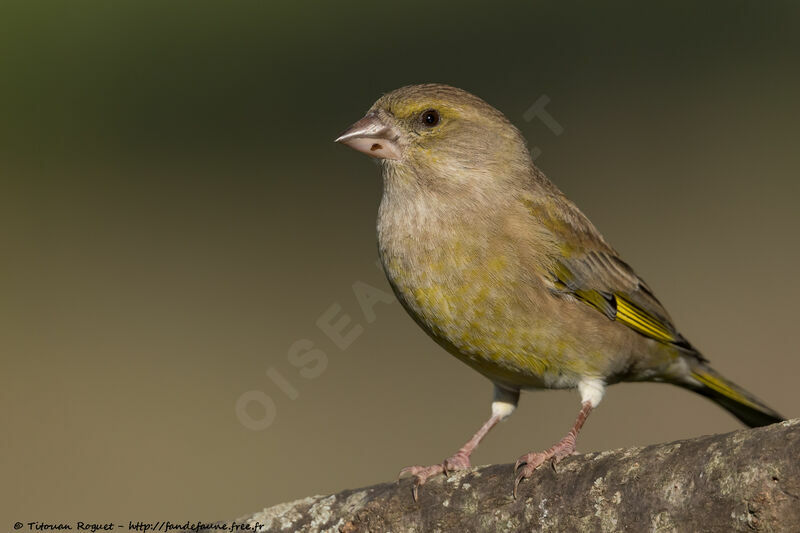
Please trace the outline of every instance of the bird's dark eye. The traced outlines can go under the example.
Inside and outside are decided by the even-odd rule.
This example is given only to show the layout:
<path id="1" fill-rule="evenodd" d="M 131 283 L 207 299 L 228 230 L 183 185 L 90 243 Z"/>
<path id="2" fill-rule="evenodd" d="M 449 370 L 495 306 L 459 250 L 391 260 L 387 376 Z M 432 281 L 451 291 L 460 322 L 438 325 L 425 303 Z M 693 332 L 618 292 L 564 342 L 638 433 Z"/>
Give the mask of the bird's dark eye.
<path id="1" fill-rule="evenodd" d="M 431 109 L 422 113 L 421 118 L 424 125 L 431 127 L 436 126 L 439 122 L 440 118 L 439 113 L 435 110 Z"/>

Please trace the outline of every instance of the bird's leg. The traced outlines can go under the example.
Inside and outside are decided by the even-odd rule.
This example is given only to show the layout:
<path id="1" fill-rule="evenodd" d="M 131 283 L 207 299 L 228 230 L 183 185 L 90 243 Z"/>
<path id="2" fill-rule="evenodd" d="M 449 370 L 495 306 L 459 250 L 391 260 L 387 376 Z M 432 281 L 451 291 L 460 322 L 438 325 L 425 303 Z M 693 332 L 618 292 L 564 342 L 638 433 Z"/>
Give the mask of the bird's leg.
<path id="1" fill-rule="evenodd" d="M 452 471 L 465 469 L 470 467 L 470 456 L 472 452 L 489 431 L 500 421 L 500 416 L 496 415 L 492 415 L 482 426 L 469 441 L 462 446 L 457 452 L 439 464 L 427 466 L 411 466 L 401 469 L 399 476 L 402 477 L 408 474 L 414 476 L 413 496 L 416 502 L 418 495 L 418 488 L 423 485 L 431 477 L 441 474 L 446 474 Z"/>
<path id="2" fill-rule="evenodd" d="M 564 458 L 575 453 L 577 435 L 580 431 L 585 421 L 594 407 L 596 407 L 603 395 L 605 385 L 601 382 L 594 380 L 585 380 L 578 386 L 582 397 L 582 406 L 573 426 L 565 437 L 556 444 L 544 452 L 530 452 L 520 457 L 515 464 L 516 477 L 514 482 L 513 495 L 516 500 L 518 486 L 521 481 L 530 477 L 537 468 L 547 461 L 551 459 L 553 467 Z"/>
<path id="3" fill-rule="evenodd" d="M 516 498 L 516 491 L 517 487 L 522 480 L 530 477 L 536 469 L 548 460 L 552 460 L 554 465 L 575 452 L 576 441 L 577 435 L 592 408 L 590 402 L 583 402 L 581 410 L 573 426 L 567 435 L 556 444 L 544 452 L 532 452 L 525 454 L 518 459 L 515 465 L 515 471 L 517 474 L 514 486 L 514 495 Z"/>
<path id="4" fill-rule="evenodd" d="M 506 418 L 513 412 L 518 401 L 519 391 L 511 391 L 495 386 L 494 397 L 492 405 L 492 415 L 471 438 L 454 454 L 439 464 L 427 466 L 412 466 L 401 469 L 399 476 L 410 475 L 414 477 L 412 492 L 414 500 L 417 501 L 419 487 L 425 484 L 428 479 L 440 474 L 447 474 L 452 471 L 467 469 L 471 466 L 470 455 L 488 433 L 497 423 Z"/>

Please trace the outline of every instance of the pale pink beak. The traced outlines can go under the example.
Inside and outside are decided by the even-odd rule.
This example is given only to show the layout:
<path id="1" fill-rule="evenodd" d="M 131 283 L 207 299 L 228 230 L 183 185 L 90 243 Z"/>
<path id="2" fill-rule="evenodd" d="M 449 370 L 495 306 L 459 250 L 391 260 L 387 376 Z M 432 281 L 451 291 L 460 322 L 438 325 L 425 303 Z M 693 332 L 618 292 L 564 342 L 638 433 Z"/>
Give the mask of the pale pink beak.
<path id="1" fill-rule="evenodd" d="M 402 154 L 399 139 L 400 135 L 395 128 L 386 124 L 374 113 L 368 113 L 365 117 L 355 123 L 338 137 L 335 142 L 344 144 L 356 150 L 375 158 L 396 160 L 400 159 Z"/>

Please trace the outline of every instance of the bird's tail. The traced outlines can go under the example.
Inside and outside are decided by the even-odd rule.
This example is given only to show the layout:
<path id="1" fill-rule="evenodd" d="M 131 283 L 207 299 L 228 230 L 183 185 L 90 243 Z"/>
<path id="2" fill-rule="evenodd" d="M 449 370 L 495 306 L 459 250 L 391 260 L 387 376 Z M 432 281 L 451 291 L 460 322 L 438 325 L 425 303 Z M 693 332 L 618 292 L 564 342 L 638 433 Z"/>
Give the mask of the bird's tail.
<path id="1" fill-rule="evenodd" d="M 696 392 L 707 397 L 727 410 L 737 418 L 750 427 L 764 426 L 782 421 L 786 419 L 773 410 L 747 391 L 722 376 L 704 363 L 697 363 L 692 370 L 691 377 L 698 383 L 692 383 L 689 387 Z"/>

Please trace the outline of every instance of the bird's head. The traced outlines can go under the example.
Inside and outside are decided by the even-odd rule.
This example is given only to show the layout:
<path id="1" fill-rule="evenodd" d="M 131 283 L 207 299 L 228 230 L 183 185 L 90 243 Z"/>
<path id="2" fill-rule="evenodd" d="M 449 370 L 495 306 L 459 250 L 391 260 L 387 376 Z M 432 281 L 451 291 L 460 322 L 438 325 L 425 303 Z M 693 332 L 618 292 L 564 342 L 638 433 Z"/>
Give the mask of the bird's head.
<path id="1" fill-rule="evenodd" d="M 446 185 L 462 184 L 466 181 L 497 182 L 523 173 L 530 168 L 530 158 L 524 139 L 518 130 L 497 110 L 479 98 L 463 90 L 442 84 L 425 84 L 404 87 L 389 93 L 377 100 L 364 117 L 341 134 L 336 141 L 378 159 L 393 172 L 412 173 L 419 180 L 447 189 Z"/>

